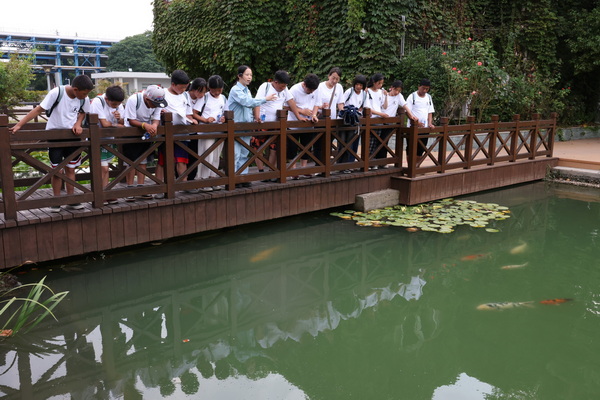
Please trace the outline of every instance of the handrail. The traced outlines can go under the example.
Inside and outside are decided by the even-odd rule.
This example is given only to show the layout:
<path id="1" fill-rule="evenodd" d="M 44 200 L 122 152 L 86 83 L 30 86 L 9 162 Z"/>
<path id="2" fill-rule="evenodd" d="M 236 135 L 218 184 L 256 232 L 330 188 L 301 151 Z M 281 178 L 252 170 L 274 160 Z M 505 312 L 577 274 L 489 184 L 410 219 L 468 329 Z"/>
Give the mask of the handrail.
<path id="1" fill-rule="evenodd" d="M 82 202 L 91 202 L 94 208 L 102 207 L 106 199 L 164 193 L 166 198 L 176 198 L 176 192 L 222 185 L 233 191 L 238 183 L 275 179 L 281 184 L 298 175 L 319 174 L 325 177 L 342 170 L 351 169 L 367 172 L 372 167 L 393 164 L 398 174 L 410 178 L 429 173 L 443 173 L 455 169 L 469 169 L 475 166 L 552 156 L 557 114 L 551 114 L 551 119 L 541 120 L 537 113 L 532 121 L 520 121 L 518 114 L 509 122 L 499 122 L 495 115 L 489 123 L 476 124 L 470 116 L 465 125 L 448 125 L 448 118 L 442 118 L 440 125 L 433 128 L 403 127 L 403 118 L 373 118 L 367 108 L 358 126 L 345 126 L 341 120 L 330 120 L 328 109 L 318 123 L 295 121 L 287 121 L 287 111 L 278 111 L 277 121 L 262 123 L 234 123 L 232 111 L 225 112 L 226 122 L 222 124 L 173 125 L 171 113 L 163 113 L 163 120 L 149 150 L 136 160 L 130 160 L 122 153 L 122 144 L 141 143 L 141 131 L 137 128 L 101 128 L 97 125 L 98 117 L 94 113 L 88 116 L 89 124 L 80 137 L 75 137 L 70 130 L 43 130 L 43 124 L 29 124 L 12 136 L 8 131 L 9 125 L 7 115 L 0 115 L 0 179 L 1 189 L 0 212 L 4 213 L 6 219 L 16 219 L 17 211 Z M 31 156 L 30 152 L 73 145 L 89 166 L 89 171 L 79 170 L 73 182 L 59 171 L 69 160 L 65 160 L 55 169 Z M 75 194 L 68 196 L 40 198 L 33 195 L 39 188 L 50 182 L 52 176 L 58 176 L 76 187 Z M 164 180 L 139 167 L 142 161 L 161 146 L 165 153 Z M 106 188 L 102 188 L 100 152 L 102 148 L 110 150 L 119 162 L 112 174 L 114 179 Z M 132 169 L 146 175 L 151 184 L 132 188 L 119 184 Z M 178 176 L 175 172 L 174 148 L 182 148 L 191 159 L 185 171 Z M 235 171 L 234 148 L 236 143 L 249 149 L 249 157 L 240 171 Z M 14 168 L 20 161 L 39 172 L 41 176 L 27 179 L 15 177 Z M 186 181 L 193 168 L 203 166 L 209 169 L 212 177 Z M 241 140 L 245 136 L 265 137 L 264 143 L 256 150 Z M 203 152 L 196 152 L 188 145 L 194 141 L 209 140 L 215 141 Z M 223 166 L 216 168 L 206 158 L 223 148 Z M 258 160 L 267 166 L 264 172 L 251 171 L 247 174 L 240 173 Z M 278 149 L 278 158 L 273 165 L 264 154 L 272 144 Z M 356 161 L 340 163 L 340 154 L 348 151 Z M 383 127 L 395 130 L 386 138 L 379 136 Z M 286 155 L 289 145 L 298 150 L 289 161 Z M 360 133 L 345 140 L 341 133 L 355 130 Z M 303 156 L 311 162 L 305 167 L 295 167 Z M 375 157 L 379 149 L 384 149 L 388 157 L 379 159 Z M 370 154 L 371 137 L 376 142 L 376 149 Z M 360 139 L 361 145 L 357 152 L 352 149 Z M 403 143 L 407 143 L 406 160 L 403 155 Z M 48 141 L 57 139 L 70 141 L 58 143 Z M 395 147 L 390 147 L 390 140 L 396 138 Z M 418 148 L 424 152 L 421 157 L 416 156 Z M 90 185 L 82 184 L 82 180 L 90 180 Z"/>

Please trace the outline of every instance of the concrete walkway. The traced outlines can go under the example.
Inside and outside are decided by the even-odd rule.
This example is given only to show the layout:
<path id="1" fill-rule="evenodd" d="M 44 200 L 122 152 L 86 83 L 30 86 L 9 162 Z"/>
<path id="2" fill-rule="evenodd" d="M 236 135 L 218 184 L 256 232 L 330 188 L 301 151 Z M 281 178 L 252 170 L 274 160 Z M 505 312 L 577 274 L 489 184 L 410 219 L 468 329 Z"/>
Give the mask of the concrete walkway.
<path id="1" fill-rule="evenodd" d="M 554 144 L 554 148 L 553 155 L 559 158 L 559 167 L 564 167 L 595 170 L 600 172 L 600 138 L 593 138 L 591 139 L 572 140 L 563 142 L 557 141 Z"/>

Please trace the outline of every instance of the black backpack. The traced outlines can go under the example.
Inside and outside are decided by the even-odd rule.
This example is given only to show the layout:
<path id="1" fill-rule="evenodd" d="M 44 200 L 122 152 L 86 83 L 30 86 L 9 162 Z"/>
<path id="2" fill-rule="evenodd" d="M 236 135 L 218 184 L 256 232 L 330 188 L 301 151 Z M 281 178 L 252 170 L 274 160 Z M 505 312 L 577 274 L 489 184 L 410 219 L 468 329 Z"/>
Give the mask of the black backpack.
<path id="1" fill-rule="evenodd" d="M 59 92 L 57 98 L 53 104 L 50 109 L 46 110 L 46 117 L 50 117 L 53 111 L 59 103 L 62 98 L 65 91 L 65 87 L 61 85 L 60 87 L 59 85 Z M 81 99 L 80 102 L 80 111 L 78 112 L 83 112 L 83 106 L 86 99 Z"/>

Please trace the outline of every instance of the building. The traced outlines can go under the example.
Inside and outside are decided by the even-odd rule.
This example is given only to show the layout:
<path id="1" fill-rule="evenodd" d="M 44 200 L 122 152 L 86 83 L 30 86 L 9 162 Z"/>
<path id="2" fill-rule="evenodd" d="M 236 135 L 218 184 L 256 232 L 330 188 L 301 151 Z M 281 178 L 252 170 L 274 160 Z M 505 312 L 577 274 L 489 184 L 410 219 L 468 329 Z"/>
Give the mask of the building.
<path id="1" fill-rule="evenodd" d="M 150 85 L 156 84 L 166 88 L 170 86 L 170 78 L 166 73 L 143 72 L 116 72 L 112 72 L 92 73 L 91 76 L 96 86 L 100 80 L 109 80 L 114 84 L 118 84 L 123 87 L 127 95 L 138 92 L 146 88 Z"/>

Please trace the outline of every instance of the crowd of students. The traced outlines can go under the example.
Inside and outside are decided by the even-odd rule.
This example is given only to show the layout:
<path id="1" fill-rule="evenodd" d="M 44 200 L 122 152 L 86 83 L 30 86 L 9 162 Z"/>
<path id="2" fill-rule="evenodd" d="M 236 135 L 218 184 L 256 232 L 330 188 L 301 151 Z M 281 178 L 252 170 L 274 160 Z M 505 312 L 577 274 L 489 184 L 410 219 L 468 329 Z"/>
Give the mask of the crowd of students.
<path id="1" fill-rule="evenodd" d="M 171 75 L 171 84 L 167 89 L 154 85 L 129 97 L 124 106 L 125 94 L 120 86 L 112 86 L 89 102 L 88 95 L 95 85 L 87 75 L 80 75 L 74 78 L 70 85 L 57 87 L 51 90 L 40 104 L 8 131 L 15 133 L 27 123 L 45 111 L 49 117 L 45 129 L 70 129 L 77 136 L 83 132 L 82 124 L 86 113 L 97 113 L 100 127 L 138 127 L 149 140 L 156 135 L 163 110 L 172 113 L 174 125 L 223 123 L 225 109 L 233 112 L 235 122 L 275 122 L 278 110 L 288 109 L 288 121 L 317 121 L 323 109 L 329 109 L 331 118 L 335 119 L 350 107 L 359 112 L 369 107 L 373 118 L 395 117 L 401 109 L 407 114 L 409 123 L 415 123 L 422 127 L 433 127 L 433 103 L 429 94 L 430 82 L 425 78 L 419 83 L 418 90 L 408 96 L 408 102 L 402 95 L 403 83 L 397 79 L 390 85 L 389 90 L 384 89 L 384 76 L 377 72 L 369 78 L 358 74 L 345 92 L 340 82 L 343 73 L 336 66 L 330 70 L 326 80 L 322 81 L 314 74 L 307 74 L 302 81 L 291 86 L 290 74 L 282 70 L 276 72 L 272 80 L 262 83 L 253 97 L 248 87 L 252 81 L 252 69 L 243 64 L 237 70 L 237 82 L 231 87 L 228 98 L 222 94 L 226 82 L 218 75 L 191 80 L 183 70 L 175 70 Z M 206 161 L 212 168 L 202 164 L 181 180 L 216 177 L 222 148 L 222 143 L 207 156 Z M 242 168 L 247 161 L 249 152 L 246 146 L 236 141 L 234 145 L 235 168 L 237 173 L 246 174 L 249 168 Z M 138 160 L 150 147 L 149 141 L 123 145 L 123 153 L 129 160 Z M 54 169 L 77 148 L 69 147 L 54 147 L 49 149 L 50 163 Z M 177 173 L 182 176 L 188 167 L 188 152 L 175 145 L 175 163 Z M 101 149 L 102 185 L 107 186 L 109 178 L 109 164 L 114 156 L 108 149 Z M 190 148 L 201 155 L 214 144 L 214 139 L 190 140 Z M 258 149 L 267 139 L 253 136 L 250 132 L 240 138 L 248 145 Z M 81 164 L 81 158 L 77 157 L 66 165 L 64 173 L 70 179 L 75 180 L 75 168 Z M 164 180 L 165 154 L 159 150 L 156 171 L 157 180 Z M 52 180 L 53 195 L 59 196 L 62 188 L 62 178 L 53 175 Z M 268 150 L 268 161 L 275 165 L 278 150 L 273 143 Z M 340 138 L 348 144 L 357 131 L 345 130 L 340 132 Z M 290 144 L 286 157 L 292 160 L 298 153 L 298 148 Z M 313 138 L 306 135 L 295 135 L 296 140 L 304 146 Z M 378 131 L 380 138 L 386 140 L 394 130 L 382 128 Z M 126 176 L 127 185 L 133 187 L 136 173 L 132 170 Z M 350 162 L 354 160 L 350 152 L 344 152 L 338 162 Z M 372 155 L 378 146 L 377 138 L 372 137 L 368 147 Z M 144 174 L 137 173 L 137 186 L 144 185 Z M 66 194 L 73 194 L 74 186 L 66 184 Z M 382 148 L 375 157 L 384 158 L 387 152 Z M 357 152 L 359 140 L 353 140 L 352 151 Z M 303 155 L 300 166 L 307 166 L 308 156 Z M 72 204 L 66 207 L 73 209 L 82 209 L 82 204 Z M 221 190 L 220 185 L 203 189 L 204 191 Z M 265 165 L 257 160 L 258 171 L 262 171 Z M 312 149 L 318 158 L 321 149 L 316 147 Z M 246 182 L 235 186 L 248 187 L 252 183 Z M 55 206 L 50 211 L 59 212 L 61 207 Z M 140 168 L 146 168 L 147 160 L 143 160 Z M 116 203 L 118 199 L 108 199 L 107 203 Z M 135 201 L 134 197 L 127 197 L 126 201 Z M 142 198 L 153 198 L 150 194 Z"/>

